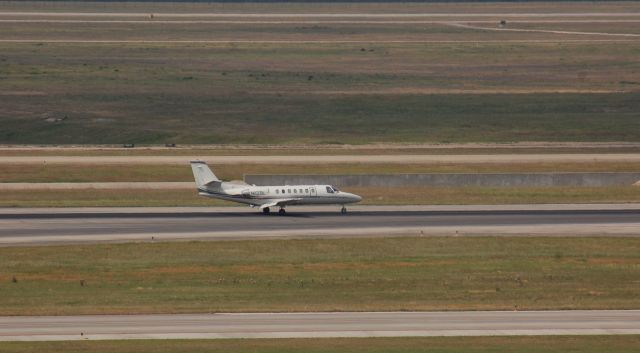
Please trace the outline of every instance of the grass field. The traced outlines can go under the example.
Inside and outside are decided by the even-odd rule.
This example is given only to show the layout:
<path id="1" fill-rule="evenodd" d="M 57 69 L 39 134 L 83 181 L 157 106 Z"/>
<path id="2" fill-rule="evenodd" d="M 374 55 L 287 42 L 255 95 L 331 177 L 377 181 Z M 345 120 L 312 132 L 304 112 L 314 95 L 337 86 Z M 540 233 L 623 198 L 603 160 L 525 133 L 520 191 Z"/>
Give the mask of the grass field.
<path id="1" fill-rule="evenodd" d="M 417 238 L 408 237 L 383 239 L 293 240 L 203 242 L 0 248 L 0 315 L 39 315 L 131 313 L 318 311 L 479 310 L 584 309 L 636 309 L 640 303 L 637 294 L 640 258 L 640 238 L 515 238 L 495 237 L 461 238 L 451 237 Z"/>
<path id="2" fill-rule="evenodd" d="M 559 2 L 548 3 L 544 2 L 478 3 L 404 3 L 399 7 L 397 3 L 390 2 L 354 3 L 321 2 L 273 3 L 249 3 L 239 2 L 217 3 L 155 2 L 151 3 L 137 2 L 127 2 L 111 3 L 107 2 L 49 1 L 32 1 L 28 4 L 16 0 L 3 2 L 3 9 L 9 11 L 30 11 L 65 12 L 73 11 L 86 12 L 103 12 L 146 13 L 150 11 L 160 13 L 204 13 L 208 12 L 225 13 L 306 13 L 310 12 L 323 13 L 417 13 L 425 12 L 436 13 L 507 13 L 511 12 L 528 13 L 546 13 L 551 11 L 561 13 L 571 13 L 577 11 L 588 12 L 592 11 L 615 12 L 633 11 L 638 8 L 636 3 L 625 1 L 614 1 L 581 3 Z"/>
<path id="3" fill-rule="evenodd" d="M 635 186 L 619 187 L 479 187 L 424 187 L 416 186 L 387 188 L 373 187 L 348 187 L 345 191 L 356 193 L 363 197 L 362 205 L 409 205 L 518 204 L 577 203 L 640 203 L 640 187 Z M 235 203 L 198 196 L 194 185 L 193 189 L 80 189 L 58 190 L 3 190 L 0 194 L 0 207 L 87 207 L 152 206 L 239 206 Z"/>
<path id="4" fill-rule="evenodd" d="M 640 163 L 625 163 L 588 162 L 586 163 L 536 163 L 500 164 L 487 163 L 477 164 L 440 163 L 428 164 L 391 164 L 369 163 L 311 165 L 307 164 L 249 164 L 243 163 L 210 166 L 221 180 L 243 180 L 244 174 L 382 174 L 405 173 L 461 173 L 560 172 L 640 172 Z M 118 165 L 88 165 L 60 164 L 40 165 L 18 164 L 3 164 L 0 170 L 0 183 L 15 182 L 84 182 L 157 181 L 164 182 L 193 181 L 192 169 L 187 165 L 150 165 L 146 166 Z"/>
<path id="5" fill-rule="evenodd" d="M 135 143 L 139 144 L 188 143 L 320 144 L 324 143 L 423 142 L 603 141 L 640 141 L 640 65 L 636 59 L 640 51 L 640 41 L 591 41 L 593 37 L 558 36 L 538 33 L 494 32 L 437 24 L 244 24 L 20 23 L 0 23 L 0 39 L 42 39 L 34 43 L 0 43 L 0 97 L 6 98 L 0 108 L 0 143 Z M 124 43 L 128 40 L 222 40 L 226 43 Z M 119 40 L 123 43 L 49 43 L 47 40 Z M 599 30 L 625 31 L 630 26 L 614 22 L 597 25 Z M 397 39 L 445 41 L 434 43 L 390 43 Z M 295 43 L 238 43 L 243 40 L 300 41 Z M 420 5 L 393 4 L 402 12 Z M 611 9 L 626 5 L 631 12 L 634 5 L 613 4 Z M 530 12 L 533 4 L 519 7 Z M 497 8 L 489 3 L 483 12 Z M 282 5 L 274 5 L 273 10 L 282 10 Z M 558 11 L 570 11 L 563 4 Z M 341 39 L 359 43 L 338 43 Z M 578 3 L 573 9 L 585 9 Z M 566 42 L 577 39 L 587 42 Z"/>
<path id="6" fill-rule="evenodd" d="M 386 155 L 399 154 L 408 155 L 421 154 L 444 155 L 469 154 L 473 155 L 480 154 L 592 154 L 615 153 L 640 153 L 640 144 L 632 142 L 624 143 L 593 143 L 560 142 L 552 143 L 533 143 L 514 143 L 480 144 L 471 143 L 457 144 L 422 144 L 416 145 L 406 144 L 346 145 L 342 144 L 322 145 L 184 145 L 178 147 L 163 147 L 156 145 L 138 145 L 134 148 L 125 148 L 120 145 L 47 146 L 21 145 L 0 146 L 0 156 L 190 156 L 247 155 L 251 156 L 274 155 Z"/>
<path id="7" fill-rule="evenodd" d="M 365 338 L 347 339 L 341 338 L 319 339 L 277 339 L 229 340 L 164 340 L 104 341 L 84 342 L 80 341 L 66 342 L 0 342 L 0 349 L 7 353 L 58 352 L 73 353 L 78 352 L 87 353 L 176 353 L 180 352 L 225 353 L 245 352 L 262 353 L 319 352 L 346 353 L 407 353 L 411 352 L 442 353 L 543 353 L 567 352 L 598 353 L 604 352 L 615 353 L 628 353 L 635 352 L 640 344 L 640 335 L 622 335 L 620 336 L 577 336 L 489 337 L 409 338 Z"/>

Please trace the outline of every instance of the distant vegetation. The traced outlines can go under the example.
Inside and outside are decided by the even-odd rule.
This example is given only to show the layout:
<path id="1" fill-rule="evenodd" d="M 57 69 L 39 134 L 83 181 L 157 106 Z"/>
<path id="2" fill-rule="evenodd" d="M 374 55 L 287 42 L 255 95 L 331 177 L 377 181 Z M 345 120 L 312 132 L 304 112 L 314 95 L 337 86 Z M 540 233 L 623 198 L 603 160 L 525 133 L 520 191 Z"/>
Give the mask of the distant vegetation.
<path id="1" fill-rule="evenodd" d="M 640 92 L 633 91 L 638 87 L 621 82 L 638 81 L 637 43 L 618 46 L 608 44 L 559 46 L 550 54 L 546 45 L 487 44 L 474 48 L 459 45 L 399 46 L 377 44 L 373 52 L 362 52 L 359 46 L 347 45 L 300 46 L 296 45 L 121 45 L 5 44 L 0 56 L 3 103 L 0 107 L 0 143 L 94 143 L 305 143 L 446 142 L 579 141 L 640 141 Z"/>
<path id="2" fill-rule="evenodd" d="M 2 39 L 33 40 L 37 42 L 0 43 L 0 143 L 59 144 L 120 144 L 211 143 L 290 144 L 357 144 L 383 142 L 640 141 L 640 42 L 626 39 L 624 43 L 605 37 L 483 30 L 443 24 L 317 23 L 152 23 L 143 23 L 0 23 Z M 527 30 L 548 26 L 565 31 L 590 31 L 638 33 L 638 26 L 622 22 L 589 24 L 574 22 L 548 24 L 528 23 Z M 259 10 L 281 9 L 281 5 L 262 5 Z M 181 11 L 191 11 L 201 5 L 181 5 Z M 338 11 L 349 5 L 330 5 L 330 9 Z M 139 11 L 144 5 L 128 7 L 128 11 Z M 498 26 L 498 19 L 486 26 Z M 616 12 L 627 8 L 618 4 Z M 376 9 L 386 11 L 396 5 Z"/>

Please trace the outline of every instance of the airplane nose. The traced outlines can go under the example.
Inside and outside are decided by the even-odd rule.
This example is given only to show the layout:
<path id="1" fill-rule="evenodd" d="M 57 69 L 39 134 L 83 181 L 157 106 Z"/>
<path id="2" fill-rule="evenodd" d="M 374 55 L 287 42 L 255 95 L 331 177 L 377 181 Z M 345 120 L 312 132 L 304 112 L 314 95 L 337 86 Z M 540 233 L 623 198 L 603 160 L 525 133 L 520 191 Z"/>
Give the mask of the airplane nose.
<path id="1" fill-rule="evenodd" d="M 358 202 L 362 201 L 362 197 L 358 195 L 354 194 L 352 194 L 352 196 L 354 200 L 354 202 Z"/>

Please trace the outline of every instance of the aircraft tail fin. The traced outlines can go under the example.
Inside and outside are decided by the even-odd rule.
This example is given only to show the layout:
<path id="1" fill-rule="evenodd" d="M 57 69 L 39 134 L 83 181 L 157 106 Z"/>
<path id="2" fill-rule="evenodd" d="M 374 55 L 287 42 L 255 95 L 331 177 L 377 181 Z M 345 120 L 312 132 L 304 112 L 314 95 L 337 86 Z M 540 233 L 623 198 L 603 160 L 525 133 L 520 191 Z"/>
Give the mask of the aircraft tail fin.
<path id="1" fill-rule="evenodd" d="M 218 186 L 221 182 L 215 175 L 204 161 L 200 161 L 196 160 L 190 162 L 194 176 L 197 187 L 200 188 L 210 186 Z"/>

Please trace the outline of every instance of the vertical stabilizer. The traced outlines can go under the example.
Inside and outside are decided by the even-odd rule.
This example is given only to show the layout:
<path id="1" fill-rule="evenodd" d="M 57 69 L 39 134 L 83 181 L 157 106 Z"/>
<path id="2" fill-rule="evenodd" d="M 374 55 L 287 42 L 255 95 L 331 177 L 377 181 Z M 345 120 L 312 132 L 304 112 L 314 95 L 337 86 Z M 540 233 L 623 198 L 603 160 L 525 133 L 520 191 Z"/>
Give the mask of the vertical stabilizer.
<path id="1" fill-rule="evenodd" d="M 194 176 L 196 184 L 198 188 L 205 187 L 211 184 L 219 183 L 220 181 L 211 170 L 205 162 L 201 161 L 192 161 L 190 162 Z"/>

